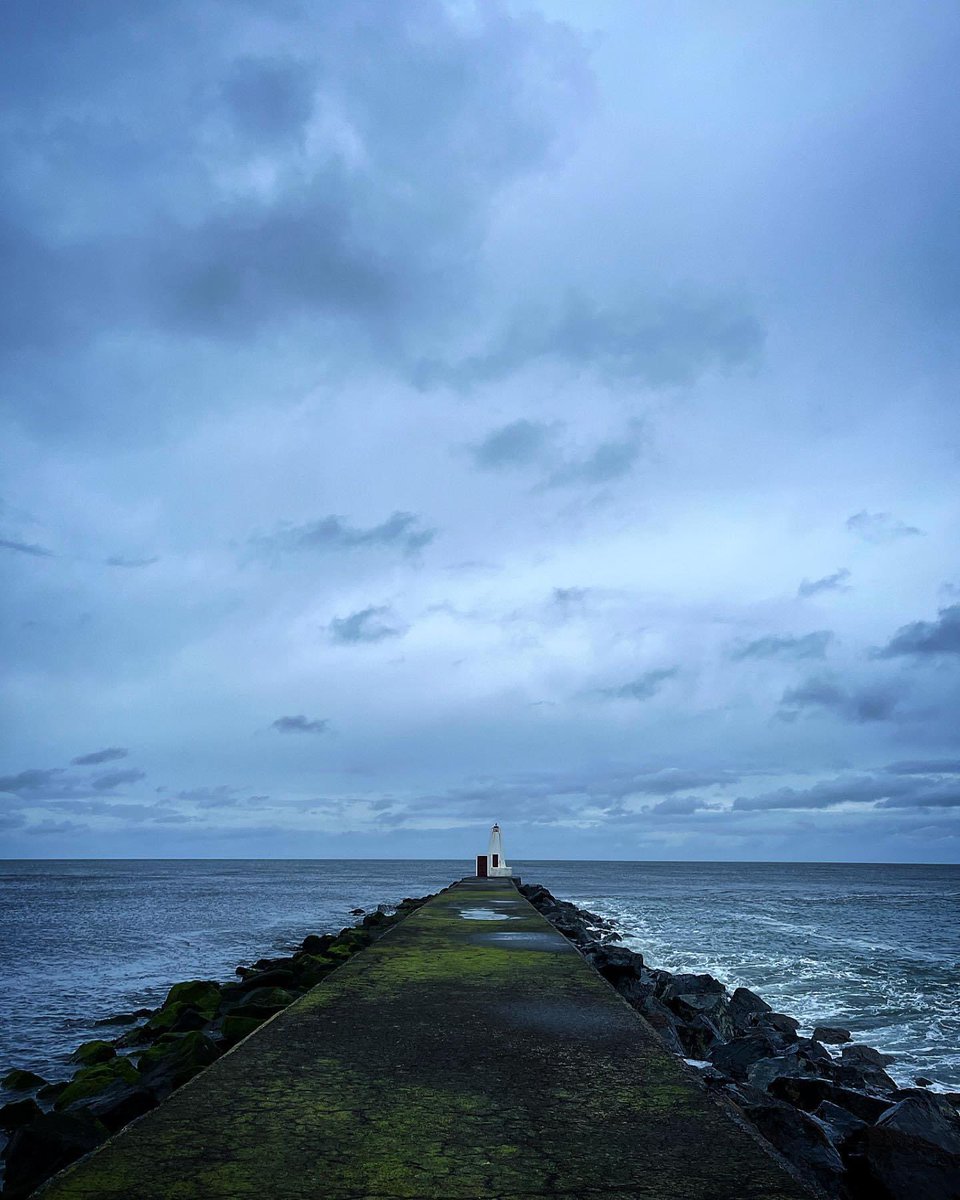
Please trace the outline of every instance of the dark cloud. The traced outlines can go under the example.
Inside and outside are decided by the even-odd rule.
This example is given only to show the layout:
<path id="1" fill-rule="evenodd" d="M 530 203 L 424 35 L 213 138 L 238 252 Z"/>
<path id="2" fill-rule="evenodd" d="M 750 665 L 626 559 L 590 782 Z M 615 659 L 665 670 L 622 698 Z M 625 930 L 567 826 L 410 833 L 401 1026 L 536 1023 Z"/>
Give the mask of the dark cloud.
<path id="1" fill-rule="evenodd" d="M 90 832 L 90 827 L 81 823 L 69 820 L 55 821 L 51 819 L 45 819 L 37 823 L 28 826 L 23 830 L 26 834 L 38 836 L 73 834 L 81 834 Z"/>
<path id="2" fill-rule="evenodd" d="M 494 430 L 470 449 L 476 467 L 487 470 L 501 470 L 507 468 L 526 467 L 543 461 L 550 451 L 557 426 L 520 419 Z"/>
<path id="3" fill-rule="evenodd" d="M 0 776 L 0 792 L 4 792 L 22 796 L 47 788 L 57 780 L 63 773 L 62 769 L 58 768 L 50 769 L 28 769 L 13 775 Z"/>
<path id="4" fill-rule="evenodd" d="M 153 565 L 160 560 L 157 556 L 142 558 L 127 557 L 119 555 L 113 555 L 104 560 L 104 565 L 118 568 L 133 569 L 144 568 Z"/>
<path id="5" fill-rule="evenodd" d="M 886 771 L 894 774 L 917 775 L 960 774 L 960 759 L 940 759 L 938 760 L 906 760 L 890 764 L 885 767 Z"/>
<path id="6" fill-rule="evenodd" d="M 330 622 L 328 629 L 331 640 L 342 644 L 378 642 L 390 638 L 402 636 L 405 631 L 404 627 L 389 624 L 382 619 L 389 615 L 390 609 L 386 606 L 372 606 L 341 618 L 335 618 Z"/>
<path id="7" fill-rule="evenodd" d="M 574 369 L 589 368 L 608 381 L 641 382 L 657 386 L 689 382 L 708 369 L 734 367 L 756 359 L 764 342 L 763 330 L 756 318 L 740 304 L 732 299 L 673 295 L 608 306 L 580 292 L 570 292 L 559 306 L 516 314 L 483 351 L 456 361 L 422 360 L 417 366 L 416 377 L 423 387 L 441 383 L 463 388 L 497 381 L 533 364 L 557 364 Z"/>
<path id="8" fill-rule="evenodd" d="M 138 782 L 146 777 L 145 772 L 134 768 L 110 772 L 98 777 L 93 780 L 93 787 L 99 791 L 110 790 L 119 786 Z"/>
<path id="9" fill-rule="evenodd" d="M 666 816 L 685 815 L 704 810 L 710 807 L 703 799 L 695 797 L 686 797 L 672 796 L 653 805 L 648 811 L 653 815 Z"/>
<path id="10" fill-rule="evenodd" d="M 739 646 L 730 652 L 730 657 L 736 660 L 772 658 L 776 657 L 798 659 L 824 658 L 827 647 L 834 637 L 833 632 L 822 630 L 799 636 L 789 635 L 769 635 Z"/>
<path id="11" fill-rule="evenodd" d="M 660 689 L 663 683 L 679 675 L 679 667 L 668 668 L 651 670 L 631 681 L 621 685 L 597 690 L 597 694 L 608 699 L 623 699 L 644 700 L 652 698 Z"/>
<path id="12" fill-rule="evenodd" d="M 321 734 L 328 731 L 330 723 L 329 719 L 310 719 L 300 713 L 299 715 L 281 716 L 272 723 L 270 727 L 284 733 L 298 733 Z"/>
<path id="13" fill-rule="evenodd" d="M 807 598 L 822 592 L 838 590 L 848 590 L 845 585 L 851 574 L 847 568 L 840 568 L 834 573 L 815 580 L 804 579 L 799 586 L 797 594 L 799 598 Z"/>
<path id="14" fill-rule="evenodd" d="M 129 753 L 127 749 L 119 747 L 108 747 L 101 750 L 76 757 L 71 760 L 73 765 L 98 765 L 106 762 L 115 761 L 127 757 Z"/>
<path id="15" fill-rule="evenodd" d="M 614 439 L 601 443 L 587 457 L 566 461 L 551 472 L 546 481 L 547 487 L 559 487 L 583 485 L 593 485 L 611 482 L 630 473 L 641 453 L 641 438 L 638 425 L 623 439 Z"/>
<path id="16" fill-rule="evenodd" d="M 876 653 L 878 657 L 887 658 L 902 656 L 927 656 L 960 654 L 960 603 L 939 610 L 937 621 L 918 621 L 901 627 L 886 646 Z"/>
<path id="17" fill-rule="evenodd" d="M 259 146 L 269 147 L 286 139 L 300 136 L 313 110 L 317 82 L 308 63 L 287 57 L 279 59 L 247 58 L 235 62 L 221 86 L 221 96 L 232 123 L 237 132 Z"/>
<path id="18" fill-rule="evenodd" d="M 274 534 L 253 536 L 249 543 L 261 554 L 301 552 L 332 552 L 371 548 L 397 549 L 406 556 L 414 556 L 434 539 L 437 531 L 422 527 L 420 519 L 414 514 L 397 511 L 379 525 L 363 528 L 349 525 L 343 517 L 331 515 L 300 525 L 283 524 Z"/>
<path id="19" fill-rule="evenodd" d="M 782 809 L 826 809 L 849 803 L 866 804 L 915 793 L 919 787 L 927 786 L 916 781 L 869 775 L 836 778 L 820 782 L 805 790 L 798 790 L 788 787 L 754 796 L 735 798 L 732 810 L 758 812 Z"/>
<path id="20" fill-rule="evenodd" d="M 869 513 L 864 510 L 849 517 L 846 522 L 846 528 L 867 541 L 879 544 L 892 542 L 904 537 L 921 536 L 924 532 L 916 527 L 905 524 L 888 513 Z"/>
<path id="21" fill-rule="evenodd" d="M 863 723 L 878 722 L 892 719 L 903 694 L 892 683 L 846 688 L 830 676 L 811 677 L 796 687 L 786 689 L 781 700 L 781 715 L 786 719 L 794 719 L 803 711 L 831 711 L 845 719 Z"/>
<path id="22" fill-rule="evenodd" d="M 242 799 L 238 794 L 238 790 L 234 787 L 225 784 L 216 786 L 206 786 L 183 790 L 177 793 L 177 799 L 195 804 L 202 808 L 224 808 L 236 806 L 242 804 Z"/>
<path id="23" fill-rule="evenodd" d="M 5 539 L 0 539 L 0 549 L 4 549 L 36 557 L 54 557 L 53 552 L 46 548 L 37 544 L 23 542 Z"/>

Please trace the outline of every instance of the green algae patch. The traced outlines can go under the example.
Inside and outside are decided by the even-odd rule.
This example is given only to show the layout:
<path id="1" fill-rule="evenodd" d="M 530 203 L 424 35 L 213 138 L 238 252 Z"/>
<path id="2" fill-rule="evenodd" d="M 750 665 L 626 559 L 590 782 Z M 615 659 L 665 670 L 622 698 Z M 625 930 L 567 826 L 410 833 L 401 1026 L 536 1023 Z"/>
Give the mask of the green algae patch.
<path id="1" fill-rule="evenodd" d="M 119 1080 L 129 1083 L 135 1083 L 140 1079 L 139 1072 L 127 1058 L 118 1057 L 108 1062 L 81 1069 L 58 1095 L 54 1106 L 58 1111 L 75 1102 L 98 1094 Z"/>
<path id="2" fill-rule="evenodd" d="M 19 1092 L 33 1091 L 47 1085 L 47 1081 L 39 1075 L 31 1071 L 23 1069 L 12 1069 L 0 1079 L 0 1086 L 10 1091 Z"/>
<path id="3" fill-rule="evenodd" d="M 71 1061 L 85 1065 L 92 1065 L 108 1061 L 116 1056 L 116 1051 L 112 1043 L 102 1040 L 93 1040 L 81 1044 L 71 1055 Z"/>

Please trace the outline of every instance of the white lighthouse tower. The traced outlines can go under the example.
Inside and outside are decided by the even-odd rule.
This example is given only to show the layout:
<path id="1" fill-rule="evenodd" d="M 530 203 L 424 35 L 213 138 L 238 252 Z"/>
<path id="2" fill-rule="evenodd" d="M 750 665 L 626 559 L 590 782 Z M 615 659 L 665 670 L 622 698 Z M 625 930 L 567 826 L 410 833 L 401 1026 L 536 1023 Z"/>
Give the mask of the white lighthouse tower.
<path id="1" fill-rule="evenodd" d="M 511 877 L 513 873 L 511 868 L 507 864 L 503 853 L 502 836 L 499 824 L 495 823 L 492 828 L 488 848 L 486 855 L 477 855 L 477 877 Z"/>

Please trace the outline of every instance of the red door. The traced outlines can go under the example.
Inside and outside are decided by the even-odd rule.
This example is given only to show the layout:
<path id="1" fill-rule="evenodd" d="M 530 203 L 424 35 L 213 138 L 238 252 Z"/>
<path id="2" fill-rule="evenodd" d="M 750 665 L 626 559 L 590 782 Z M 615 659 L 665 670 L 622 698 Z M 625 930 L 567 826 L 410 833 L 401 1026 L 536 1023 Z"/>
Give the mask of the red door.
<path id="1" fill-rule="evenodd" d="M 487 855 L 477 855 L 477 866 L 476 873 L 478 877 L 487 877 L 488 873 L 487 866 Z"/>

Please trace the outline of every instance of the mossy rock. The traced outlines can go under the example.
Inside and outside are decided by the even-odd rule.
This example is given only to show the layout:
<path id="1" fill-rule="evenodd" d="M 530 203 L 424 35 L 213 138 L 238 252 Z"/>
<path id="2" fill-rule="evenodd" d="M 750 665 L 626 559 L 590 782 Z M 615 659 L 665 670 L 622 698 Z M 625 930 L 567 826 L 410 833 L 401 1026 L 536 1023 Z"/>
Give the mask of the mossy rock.
<path id="1" fill-rule="evenodd" d="M 55 1109 L 62 1110 L 77 1101 L 98 1094 L 115 1083 L 118 1079 L 128 1083 L 136 1083 L 139 1078 L 138 1071 L 127 1058 L 117 1057 L 108 1062 L 82 1068 L 59 1094 L 54 1105 Z"/>
<path id="2" fill-rule="evenodd" d="M 27 1098 L 16 1101 L 12 1101 L 0 1107 L 0 1130 L 11 1132 L 41 1115 L 40 1106 L 32 1099 Z"/>
<path id="3" fill-rule="evenodd" d="M 219 1057 L 220 1050 L 208 1036 L 196 1031 L 173 1037 L 164 1038 L 140 1056 L 138 1063 L 145 1084 L 164 1095 L 188 1080 Z"/>
<path id="4" fill-rule="evenodd" d="M 339 940 L 338 942 L 330 946 L 326 952 L 330 959 L 338 965 L 353 955 L 359 947 L 355 947 Z"/>
<path id="5" fill-rule="evenodd" d="M 337 940 L 339 944 L 345 944 L 351 946 L 355 949 L 366 948 L 373 940 L 373 936 L 368 930 L 356 927 L 346 929 L 341 932 Z"/>
<path id="6" fill-rule="evenodd" d="M 205 980 L 194 980 L 178 983 L 171 988 L 161 1009 L 178 1004 L 192 1008 L 212 1018 L 220 1001 L 220 985 L 213 981 Z"/>
<path id="7" fill-rule="evenodd" d="M 333 941 L 332 935 L 318 935 L 312 934 L 305 937 L 301 945 L 301 949 L 304 954 L 315 955 L 321 954 L 326 951 Z"/>
<path id="8" fill-rule="evenodd" d="M 211 1020 L 216 1010 L 198 1010 L 192 1004 L 177 1001 L 161 1008 L 148 1020 L 144 1028 L 153 1033 L 178 1032 L 187 1032 L 200 1029 Z"/>
<path id="9" fill-rule="evenodd" d="M 262 1024 L 262 1018 L 243 1015 L 229 1015 L 222 1020 L 222 1031 L 224 1039 L 230 1046 L 234 1045 L 245 1038 Z"/>
<path id="10" fill-rule="evenodd" d="M 13 1069 L 0 1080 L 2 1087 L 11 1091 L 22 1092 L 34 1091 L 45 1086 L 47 1081 L 37 1074 L 31 1071 L 23 1069 Z"/>
<path id="11" fill-rule="evenodd" d="M 103 1040 L 93 1040 L 82 1044 L 71 1054 L 71 1061 L 87 1066 L 105 1062 L 116 1056 L 116 1051 L 112 1044 Z"/>
<path id="12" fill-rule="evenodd" d="M 256 988 L 240 993 L 237 997 L 237 1003 L 233 1005 L 230 1011 L 234 1012 L 241 1006 L 245 1008 L 253 1007 L 269 1009 L 273 1011 L 277 1011 L 289 1005 L 295 998 L 294 994 L 285 989 L 276 987 L 268 987 L 266 988 Z"/>

